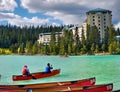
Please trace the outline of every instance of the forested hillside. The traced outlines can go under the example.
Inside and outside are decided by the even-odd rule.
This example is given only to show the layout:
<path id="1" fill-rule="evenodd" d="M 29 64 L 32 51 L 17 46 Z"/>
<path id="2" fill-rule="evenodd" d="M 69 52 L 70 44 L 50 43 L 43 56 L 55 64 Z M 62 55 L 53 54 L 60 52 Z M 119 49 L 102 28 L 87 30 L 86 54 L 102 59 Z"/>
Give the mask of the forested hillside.
<path id="1" fill-rule="evenodd" d="M 120 54 L 120 42 L 116 40 L 115 36 L 120 35 L 120 31 L 119 29 L 115 30 L 114 27 L 108 28 L 105 31 L 105 37 L 102 43 L 100 40 L 100 35 L 98 31 L 97 27 L 93 26 L 94 27 L 87 26 L 87 36 L 86 40 L 83 34 L 84 34 L 84 30 L 83 29 L 82 36 L 82 40 L 79 40 L 78 33 L 78 29 L 76 26 L 76 31 L 74 37 L 72 31 L 73 30 L 70 30 L 64 29 L 63 37 L 59 37 L 57 44 L 55 41 L 55 32 L 61 32 L 64 26 L 63 25 L 59 26 L 43 26 L 33 27 L 35 26 L 27 27 L 20 27 L 8 25 L 6 26 L 2 26 L 1 24 L 0 29 L 0 54 L 25 54 L 29 55 L 34 54 L 38 54 L 57 55 L 63 55 L 67 54 L 72 55 L 93 54 L 109 52 L 111 54 Z M 37 41 L 40 33 L 45 33 L 47 32 L 51 32 L 51 40 L 49 45 L 40 44 L 39 45 Z"/>

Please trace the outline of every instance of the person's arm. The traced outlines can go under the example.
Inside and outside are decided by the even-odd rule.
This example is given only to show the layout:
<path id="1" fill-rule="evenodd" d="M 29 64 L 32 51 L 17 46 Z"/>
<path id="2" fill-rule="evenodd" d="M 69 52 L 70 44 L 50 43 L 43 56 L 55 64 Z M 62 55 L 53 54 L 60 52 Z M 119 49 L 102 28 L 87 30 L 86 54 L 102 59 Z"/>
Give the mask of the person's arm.
<path id="1" fill-rule="evenodd" d="M 50 69 L 53 69 L 52 65 L 51 64 Z"/>

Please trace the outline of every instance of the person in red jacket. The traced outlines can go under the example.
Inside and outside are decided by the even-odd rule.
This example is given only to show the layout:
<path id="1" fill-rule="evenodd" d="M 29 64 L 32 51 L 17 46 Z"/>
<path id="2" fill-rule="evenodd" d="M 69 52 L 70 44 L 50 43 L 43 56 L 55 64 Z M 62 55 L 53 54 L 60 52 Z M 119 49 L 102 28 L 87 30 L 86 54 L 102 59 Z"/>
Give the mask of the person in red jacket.
<path id="1" fill-rule="evenodd" d="M 27 76 L 31 74 L 30 73 L 27 65 L 24 65 L 24 67 L 22 71 L 22 74 Z"/>

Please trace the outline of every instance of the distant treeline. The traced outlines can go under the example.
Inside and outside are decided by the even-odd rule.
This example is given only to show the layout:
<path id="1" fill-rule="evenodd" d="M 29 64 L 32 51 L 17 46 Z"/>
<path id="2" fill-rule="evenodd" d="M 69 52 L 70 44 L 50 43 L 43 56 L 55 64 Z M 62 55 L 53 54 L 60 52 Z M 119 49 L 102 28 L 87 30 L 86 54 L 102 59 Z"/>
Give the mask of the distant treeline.
<path id="1" fill-rule="evenodd" d="M 28 54 L 26 55 L 38 54 L 57 55 L 63 55 L 67 54 L 72 55 L 91 54 L 93 54 L 103 52 L 108 52 L 111 54 L 120 54 L 120 42 L 118 41 L 116 41 L 115 36 L 120 35 L 120 31 L 119 29 L 115 30 L 113 27 L 105 29 L 105 38 L 103 42 L 100 41 L 100 35 L 98 30 L 96 26 L 90 27 L 88 24 L 87 29 L 87 38 L 86 40 L 83 34 L 84 34 L 84 30 L 83 29 L 82 36 L 82 40 L 79 40 L 78 32 L 78 28 L 76 27 L 75 37 L 73 34 L 71 30 L 64 29 L 64 36 L 62 37 L 60 37 L 58 33 L 58 41 L 56 44 L 55 39 L 55 32 L 61 32 L 64 26 L 63 25 L 59 26 L 43 26 L 33 27 L 35 26 L 27 27 L 20 27 L 8 25 L 1 25 L 0 28 L 0 54 Z M 37 41 L 40 33 L 45 33 L 47 32 L 51 32 L 51 40 L 49 45 L 40 44 L 39 45 Z M 72 26 L 74 25 L 69 25 L 69 27 Z"/>

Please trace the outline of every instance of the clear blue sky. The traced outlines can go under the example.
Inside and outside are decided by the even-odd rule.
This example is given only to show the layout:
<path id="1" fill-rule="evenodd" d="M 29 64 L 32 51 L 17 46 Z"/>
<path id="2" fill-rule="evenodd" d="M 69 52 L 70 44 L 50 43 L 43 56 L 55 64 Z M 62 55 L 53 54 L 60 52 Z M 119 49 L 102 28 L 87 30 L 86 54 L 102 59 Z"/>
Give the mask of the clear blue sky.
<path id="1" fill-rule="evenodd" d="M 83 0 L 0 0 L 0 25 L 3 25 L 8 24 L 20 26 L 28 25 L 46 25 L 44 24 L 53 25 L 70 24 L 80 24 L 84 22 L 86 18 L 86 12 L 93 9 L 100 8 L 107 9 L 112 11 L 112 18 L 113 16 L 112 23 L 113 23 L 115 27 L 120 27 L 120 18 L 119 14 L 120 8 L 119 9 L 120 0 Z"/>

